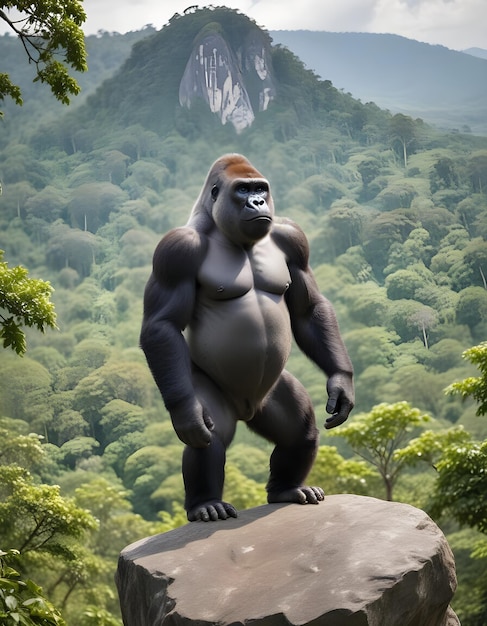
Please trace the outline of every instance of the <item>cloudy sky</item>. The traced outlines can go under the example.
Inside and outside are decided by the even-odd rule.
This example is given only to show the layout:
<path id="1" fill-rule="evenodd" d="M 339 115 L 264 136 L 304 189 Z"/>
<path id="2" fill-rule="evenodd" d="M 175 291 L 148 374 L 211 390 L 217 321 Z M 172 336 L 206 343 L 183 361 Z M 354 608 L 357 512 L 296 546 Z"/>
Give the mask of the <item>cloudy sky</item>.
<path id="1" fill-rule="evenodd" d="M 199 5 L 213 4 L 217 6 L 222 5 L 237 9 L 252 18 L 261 26 L 269 30 L 293 30 L 298 29 L 321 30 L 336 32 L 357 32 L 392 33 L 432 44 L 440 44 L 456 50 L 477 47 L 487 49 L 487 0 L 230 0 L 210 1 Z M 182 13 L 184 9 L 193 4 L 192 0 L 83 0 L 88 17 L 84 29 L 87 34 L 94 34 L 100 30 L 123 33 L 132 30 L 138 30 L 151 23 L 159 30 L 176 12 Z"/>

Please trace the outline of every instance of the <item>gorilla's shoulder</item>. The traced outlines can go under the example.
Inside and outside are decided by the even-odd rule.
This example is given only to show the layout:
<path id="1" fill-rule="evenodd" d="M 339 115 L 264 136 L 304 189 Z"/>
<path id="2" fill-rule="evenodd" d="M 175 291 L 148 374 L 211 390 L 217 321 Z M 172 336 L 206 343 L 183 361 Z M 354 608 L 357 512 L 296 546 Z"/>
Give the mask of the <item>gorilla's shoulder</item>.
<path id="1" fill-rule="evenodd" d="M 304 269 L 307 267 L 309 259 L 309 244 L 306 235 L 299 225 L 291 219 L 283 217 L 275 218 L 271 234 L 272 239 L 285 254 L 289 262 L 293 263 Z"/>
<path id="2" fill-rule="evenodd" d="M 177 279 L 176 274 L 181 278 L 181 274 L 186 274 L 191 275 L 196 272 L 204 257 L 207 247 L 207 241 L 206 237 L 193 228 L 186 226 L 171 229 L 161 240 L 156 248 L 153 258 L 153 270 L 157 278 L 167 280 L 172 278 Z"/>

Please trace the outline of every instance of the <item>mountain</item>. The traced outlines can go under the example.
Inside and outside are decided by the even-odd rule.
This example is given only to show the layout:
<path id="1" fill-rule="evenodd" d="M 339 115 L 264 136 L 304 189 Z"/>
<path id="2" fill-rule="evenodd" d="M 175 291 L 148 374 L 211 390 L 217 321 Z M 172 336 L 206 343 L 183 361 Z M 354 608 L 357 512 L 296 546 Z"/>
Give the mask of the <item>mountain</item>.
<path id="1" fill-rule="evenodd" d="M 463 50 L 464 53 L 469 54 L 473 56 L 485 59 L 487 59 L 487 50 L 485 49 L 480 48 L 476 47 L 474 47 Z"/>
<path id="2" fill-rule="evenodd" d="M 337 113 L 329 124 L 343 124 L 339 114 L 355 115 L 353 125 L 363 127 L 366 122 L 363 104 L 337 89 L 327 80 L 321 81 L 287 48 L 272 45 L 271 36 L 245 15 L 225 7 L 194 9 L 181 15 L 176 14 L 162 30 L 134 44 L 130 57 L 88 99 L 78 117 L 88 124 L 97 119 L 124 127 L 135 124 L 162 135 L 174 128 L 185 137 L 196 136 L 201 132 L 214 132 L 224 126 L 227 133 L 241 132 L 269 112 L 268 118 L 282 117 L 276 124 L 286 136 L 294 131 L 298 123 L 309 124 L 318 117 L 322 119 L 332 111 Z M 376 106 L 371 114 L 380 116 Z"/>
<path id="3" fill-rule="evenodd" d="M 434 46 L 395 35 L 360 33 L 341 33 L 310 31 L 270 31 L 274 44 L 280 44 L 289 48 L 312 70 L 324 79 L 331 80 L 336 87 L 350 93 L 364 102 L 372 101 L 394 113 L 400 112 L 447 129 L 470 127 L 473 132 L 487 135 L 487 60 L 440 46 Z"/>
<path id="4" fill-rule="evenodd" d="M 261 31 L 251 19 L 223 7 L 175 14 L 164 29 L 157 31 L 151 27 L 124 34 L 103 32 L 86 38 L 90 71 L 75 75 L 82 88 L 82 94 L 73 100 L 73 107 L 82 104 L 107 78 L 117 75 L 96 101 L 96 105 L 103 107 L 110 100 L 109 91 L 118 92 L 115 105 L 119 109 L 135 85 L 133 105 L 143 118 L 147 116 L 146 92 L 155 94 L 162 108 L 151 112 L 161 117 L 161 111 L 173 111 L 181 105 L 198 109 L 197 96 L 218 114 L 219 119 L 244 129 L 276 96 L 276 88 L 271 47 L 285 46 L 324 80 L 363 102 L 372 102 L 391 111 L 421 118 L 438 127 L 487 134 L 487 51 L 476 48 L 458 52 L 393 35 L 312 31 Z M 55 102 L 46 86 L 33 82 L 33 69 L 25 60 L 19 43 L 14 37 L 5 35 L 0 38 L 0 70 L 8 73 L 21 86 L 24 99 L 22 111 L 7 99 L 2 105 L 7 120 L 22 114 L 38 119 L 47 115 L 57 119 L 65 110 L 59 103 Z M 154 46 L 155 60 L 124 64 L 131 54 L 132 45 L 139 43 L 143 59 L 150 59 L 150 48 Z M 149 87 L 142 84 L 150 67 L 155 79 Z M 238 99 L 238 112 L 228 114 Z M 195 69 L 198 56 L 201 70 L 197 77 Z M 170 68 L 160 60 L 171 58 Z M 180 123 L 187 123 L 182 113 L 178 118 Z M 164 93 L 157 87 L 163 85 Z"/>
<path id="5" fill-rule="evenodd" d="M 188 118 L 197 116 L 203 102 L 206 111 L 216 115 L 223 126 L 228 122 L 239 131 L 251 124 L 257 111 L 266 109 L 275 92 L 270 57 L 271 37 L 247 17 L 224 7 L 187 10 L 184 15 L 175 14 L 162 30 L 134 45 L 131 55 L 110 80 L 106 81 L 88 102 L 89 108 L 97 113 L 108 108 L 118 110 L 118 119 L 123 123 L 133 122 L 134 111 L 139 123 L 156 131 L 170 128 L 176 117 L 183 126 Z M 191 116 L 184 114 L 190 109 Z"/>

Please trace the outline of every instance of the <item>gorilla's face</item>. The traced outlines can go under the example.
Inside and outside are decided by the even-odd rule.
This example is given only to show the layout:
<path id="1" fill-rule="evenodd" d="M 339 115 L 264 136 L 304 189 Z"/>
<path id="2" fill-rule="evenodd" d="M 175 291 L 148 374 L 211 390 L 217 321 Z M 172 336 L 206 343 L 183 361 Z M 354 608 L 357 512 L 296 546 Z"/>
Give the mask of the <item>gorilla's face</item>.
<path id="1" fill-rule="evenodd" d="M 213 212 L 213 218 L 218 228 L 234 243 L 248 246 L 265 237 L 271 229 L 274 212 L 268 181 L 262 178 L 237 178 L 219 186 L 215 185 L 211 192 L 214 203 Z"/>

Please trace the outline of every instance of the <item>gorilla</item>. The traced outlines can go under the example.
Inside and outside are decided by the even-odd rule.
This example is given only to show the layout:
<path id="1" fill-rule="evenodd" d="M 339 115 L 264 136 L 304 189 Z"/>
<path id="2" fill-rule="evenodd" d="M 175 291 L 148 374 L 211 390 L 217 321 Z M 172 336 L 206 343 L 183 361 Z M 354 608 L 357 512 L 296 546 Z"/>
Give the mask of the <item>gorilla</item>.
<path id="1" fill-rule="evenodd" d="M 143 318 L 140 341 L 150 369 L 171 417 L 176 434 L 185 445 L 182 466 L 185 489 L 185 507 L 189 521 L 209 521 L 238 516 L 235 507 L 222 500 L 226 451 L 235 433 L 237 420 L 244 420 L 249 428 L 274 444 L 267 487 L 268 503 L 287 502 L 316 504 L 325 498 L 322 488 L 302 485 L 316 457 L 319 434 L 310 397 L 301 383 L 285 369 L 293 337 L 300 348 L 326 375 L 328 395 L 326 429 L 334 428 L 346 420 L 354 405 L 353 368 L 340 334 L 335 313 L 329 301 L 321 294 L 309 265 L 309 246 L 303 231 L 290 219 L 276 218 L 268 181 L 242 155 L 230 154 L 218 159 L 211 168 L 186 225 L 169 231 L 162 239 L 154 252 L 152 273 L 145 288 Z"/>

